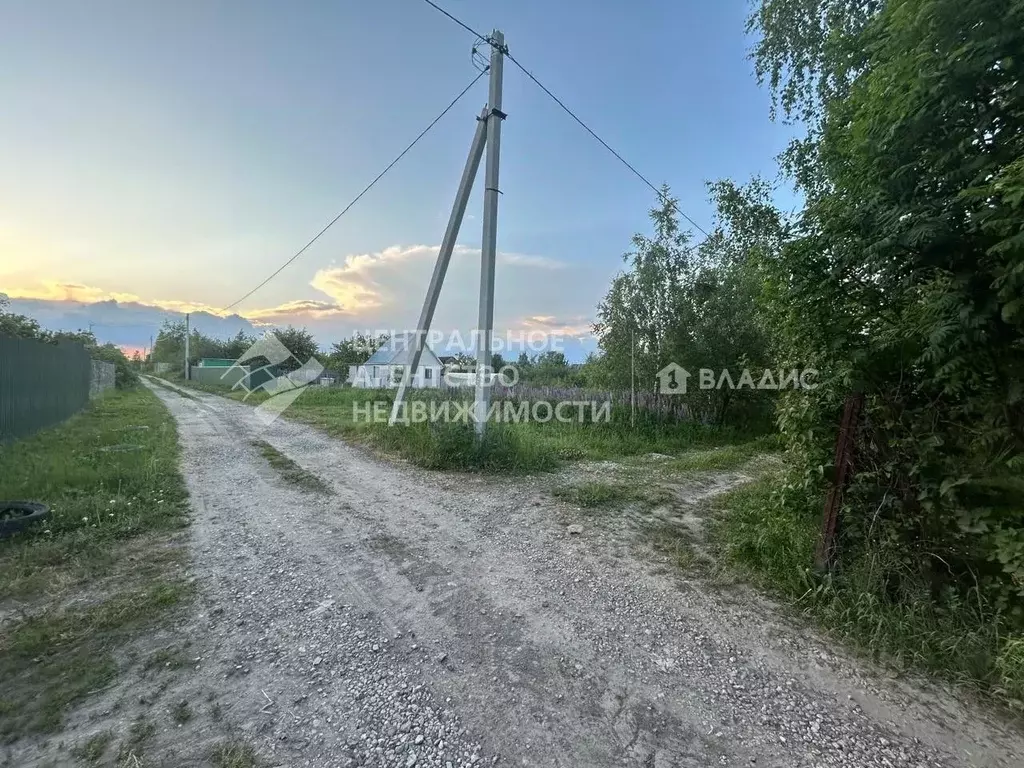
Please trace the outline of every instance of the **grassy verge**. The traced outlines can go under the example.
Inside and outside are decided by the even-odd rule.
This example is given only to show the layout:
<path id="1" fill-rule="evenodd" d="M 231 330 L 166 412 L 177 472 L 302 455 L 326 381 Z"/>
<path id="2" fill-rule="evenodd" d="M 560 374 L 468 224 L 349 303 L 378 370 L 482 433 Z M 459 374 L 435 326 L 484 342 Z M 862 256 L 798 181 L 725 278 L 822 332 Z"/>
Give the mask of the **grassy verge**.
<path id="1" fill-rule="evenodd" d="M 177 467 L 177 439 L 173 421 L 158 399 L 144 388 L 113 391 L 64 424 L 0 449 L 0 498 L 39 500 L 51 506 L 50 518 L 30 529 L 0 542 L 0 607 L 3 633 L 0 637 L 0 735 L 4 740 L 59 729 L 68 709 L 87 695 L 110 684 L 118 673 L 117 650 L 131 637 L 187 598 L 190 589 L 175 576 L 181 556 L 172 534 L 186 525 L 187 494 Z"/>
<path id="2" fill-rule="evenodd" d="M 563 460 L 600 460 L 659 453 L 673 455 L 699 448 L 740 445 L 752 437 L 732 429 L 723 429 L 687 422 L 666 422 L 641 413 L 634 428 L 625 409 L 612 409 L 609 421 L 594 420 L 588 405 L 580 422 L 575 407 L 564 412 L 573 416 L 572 421 L 507 420 L 489 425 L 485 443 L 475 441 L 471 424 L 466 418 L 456 421 L 416 421 L 391 427 L 386 424 L 395 392 L 339 388 L 326 389 L 313 386 L 296 399 L 284 414 L 287 418 L 307 423 L 335 436 L 400 456 L 420 466 L 437 469 L 460 469 L 512 473 L 554 470 Z M 431 408 L 448 407 L 448 414 L 468 416 L 471 394 L 462 394 L 457 401 L 439 391 L 423 390 L 410 394 L 410 408 L 421 407 L 429 413 Z M 268 398 L 262 391 L 247 397 L 245 392 L 191 382 L 176 382 L 189 387 L 257 405 Z M 748 459 L 757 448 L 737 448 L 721 457 L 722 462 L 735 461 L 741 452 Z"/>
<path id="3" fill-rule="evenodd" d="M 238 741 L 229 741 L 217 746 L 211 756 L 211 761 L 215 768 L 258 768 L 261 764 L 254 750 L 247 743 Z"/>
<path id="4" fill-rule="evenodd" d="M 664 470 L 672 472 L 707 471 L 717 471 L 739 469 L 750 462 L 761 458 L 768 454 L 779 451 L 781 447 L 778 435 L 765 435 L 743 442 L 733 442 L 725 445 L 699 450 L 688 451 L 682 455 L 664 464 Z"/>
<path id="5" fill-rule="evenodd" d="M 953 595 L 934 596 L 928 583 L 918 574 L 906 573 L 897 596 L 881 582 L 881 575 L 899 567 L 889 561 L 883 569 L 884 550 L 846 554 L 837 573 L 824 577 L 810 570 L 821 519 L 819 509 L 794 509 L 783 504 L 771 493 L 779 478 L 768 477 L 718 498 L 711 537 L 720 560 L 758 586 L 788 601 L 827 630 L 842 637 L 859 650 L 897 669 L 921 669 L 986 693 L 1019 711 L 1024 710 L 1024 636 L 1013 634 L 992 609 L 978 601 L 956 599 Z"/>
<path id="6" fill-rule="evenodd" d="M 671 493 L 655 484 L 648 483 L 641 485 L 630 482 L 619 482 L 592 481 L 571 484 L 554 489 L 552 496 L 585 509 L 594 509 L 604 507 L 614 507 L 632 503 L 643 503 L 649 505 L 664 503 L 671 499 Z"/>
<path id="7" fill-rule="evenodd" d="M 188 393 L 186 389 L 180 385 L 186 382 L 178 381 L 174 387 L 167 381 L 158 377 L 147 377 L 148 380 L 165 389 L 174 392 L 180 396 L 195 401 L 199 399 Z"/>
<path id="8" fill-rule="evenodd" d="M 267 442 L 253 439 L 252 443 L 273 468 L 277 471 L 284 480 L 304 490 L 317 493 L 330 494 L 331 490 L 322 480 L 315 475 L 303 469 L 291 459 L 280 452 Z"/>
<path id="9" fill-rule="evenodd" d="M 239 401 L 245 401 L 252 405 L 256 405 L 268 399 L 267 393 L 261 389 L 248 394 L 242 387 L 233 389 L 229 387 L 203 383 L 195 380 L 185 380 L 180 374 L 175 376 L 149 376 L 150 380 L 160 386 L 177 392 L 185 397 L 196 399 L 186 392 L 181 392 L 180 389 L 190 389 L 220 396 Z"/>

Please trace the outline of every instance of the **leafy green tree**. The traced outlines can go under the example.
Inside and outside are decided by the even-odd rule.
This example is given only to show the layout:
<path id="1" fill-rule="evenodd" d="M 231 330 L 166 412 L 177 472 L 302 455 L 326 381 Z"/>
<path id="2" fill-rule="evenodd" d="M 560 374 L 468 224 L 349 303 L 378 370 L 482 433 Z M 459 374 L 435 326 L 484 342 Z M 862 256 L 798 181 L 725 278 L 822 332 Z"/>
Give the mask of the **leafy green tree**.
<path id="1" fill-rule="evenodd" d="M 201 333 L 198 329 L 191 328 L 189 339 L 189 348 L 190 362 L 194 365 L 204 358 L 211 358 L 237 360 L 255 343 L 256 338 L 240 330 L 235 336 L 225 341 Z M 183 365 L 186 325 L 184 320 L 174 320 L 166 319 L 160 329 L 154 342 L 152 358 L 155 362 L 169 363 L 177 367 Z"/>
<path id="2" fill-rule="evenodd" d="M 26 316 L 17 314 L 7 311 L 10 302 L 5 295 L 0 294 L 0 335 L 16 338 L 40 338 L 41 330 L 38 322 Z"/>
<path id="3" fill-rule="evenodd" d="M 351 336 L 333 344 L 324 364 L 331 369 L 347 375 L 350 366 L 358 366 L 365 362 L 374 351 L 388 342 L 390 337 L 386 334 L 379 334 L 375 336 L 368 335 L 357 332 Z"/>
<path id="4" fill-rule="evenodd" d="M 610 377 L 606 369 L 607 362 L 601 354 L 591 352 L 580 366 L 578 366 L 577 373 L 581 386 L 587 389 L 604 389 Z"/>
<path id="5" fill-rule="evenodd" d="M 238 360 L 256 341 L 257 337 L 246 334 L 243 330 L 239 330 L 239 332 L 232 338 L 222 343 L 221 347 L 220 356 L 224 359 Z"/>
<path id="6" fill-rule="evenodd" d="M 858 476 L 848 498 L 846 541 L 851 555 L 872 547 L 878 590 L 890 599 L 915 601 L 919 574 L 937 590 L 978 591 L 999 612 L 1024 612 L 1024 351 L 1024 100 L 1020 70 L 1024 45 L 1024 3 L 1019 0 L 901 0 L 853 2 L 846 0 L 762 0 L 750 24 L 761 37 L 754 54 L 758 74 L 771 85 L 779 111 L 808 128 L 783 156 L 784 167 L 807 200 L 794 236 L 782 251 L 767 282 L 779 350 L 789 365 L 813 364 L 825 377 L 818 391 L 785 396 L 779 422 L 802 471 L 785 493 L 803 493 L 817 504 L 830 471 L 840 404 L 847 393 L 858 389 L 866 393 L 865 424 L 858 444 Z"/>
<path id="7" fill-rule="evenodd" d="M 319 347 L 311 333 L 305 328 L 298 328 L 291 326 L 274 329 L 274 333 L 284 346 L 292 353 L 292 357 L 277 366 L 283 372 L 295 370 L 312 358 L 319 358 Z"/>
<path id="8" fill-rule="evenodd" d="M 635 361 L 637 377 L 642 389 L 653 389 L 656 385 L 656 372 L 669 362 L 667 352 L 672 345 L 670 338 L 678 332 L 681 324 L 676 312 L 683 279 L 690 265 L 689 237 L 680 229 L 676 198 L 671 197 L 667 186 L 662 188 L 658 206 L 649 212 L 654 229 L 653 238 L 639 233 L 633 237 L 634 250 L 622 256 L 629 268 L 614 279 L 608 293 L 597 309 L 597 320 L 594 329 L 599 338 L 610 380 L 609 387 L 628 390 L 631 382 L 631 370 Z"/>
<path id="9" fill-rule="evenodd" d="M 81 344 L 86 347 L 95 347 L 98 343 L 95 334 L 91 331 L 80 330 L 76 331 L 44 331 L 39 332 L 39 338 L 50 343 L 54 343 L 69 342 Z"/>
<path id="10" fill-rule="evenodd" d="M 165 319 L 154 341 L 152 356 L 153 362 L 167 363 L 177 366 L 183 365 L 186 330 L 184 320 L 177 321 Z"/>
<path id="11" fill-rule="evenodd" d="M 758 311 L 765 274 L 765 261 L 771 261 L 784 240 L 785 222 L 771 202 L 771 187 L 757 178 L 744 188 L 727 181 L 709 185 L 717 211 L 717 226 L 701 244 L 692 248 L 680 229 L 676 202 L 664 188 L 660 205 L 650 212 L 656 235 L 651 239 L 639 234 L 633 239 L 637 250 L 624 256 L 631 268 L 616 278 L 599 308 L 595 328 L 601 348 L 600 366 L 593 360 L 587 370 L 590 382 L 621 390 L 629 389 L 635 379 L 637 390 L 650 392 L 658 388 L 657 371 L 674 362 L 693 374 L 705 367 L 718 373 L 728 368 L 736 378 L 745 366 L 761 372 L 770 365 L 764 314 Z M 759 413 L 763 422 L 770 410 L 770 396 L 763 392 L 725 388 L 700 392 L 692 389 L 686 395 L 688 405 L 703 418 L 723 423 L 738 401 L 745 406 L 740 415 L 746 421 Z"/>

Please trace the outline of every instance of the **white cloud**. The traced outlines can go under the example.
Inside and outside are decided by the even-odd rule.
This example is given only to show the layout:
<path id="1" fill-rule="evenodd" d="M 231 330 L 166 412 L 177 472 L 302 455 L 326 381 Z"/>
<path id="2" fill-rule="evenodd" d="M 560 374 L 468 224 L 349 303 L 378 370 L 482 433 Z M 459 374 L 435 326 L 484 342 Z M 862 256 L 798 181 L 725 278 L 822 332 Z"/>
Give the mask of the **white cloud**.
<path id="1" fill-rule="evenodd" d="M 360 329 L 412 328 L 417 321 L 439 250 L 438 246 L 414 245 L 410 246 L 392 246 L 375 253 L 348 256 L 341 265 L 320 269 L 309 284 L 334 300 L 345 320 L 355 322 Z M 554 334 L 572 330 L 572 336 L 589 334 L 589 314 L 596 302 L 598 282 L 583 265 L 573 265 L 543 256 L 508 253 L 498 253 L 495 298 L 495 328 L 503 330 L 542 329 L 542 323 L 526 321 L 532 317 L 570 318 L 553 324 L 547 329 Z M 476 328 L 479 297 L 480 249 L 458 244 L 454 250 L 435 315 L 434 327 L 447 330 Z"/>
<path id="2" fill-rule="evenodd" d="M 339 264 L 316 270 L 309 283 L 311 294 L 273 306 L 239 312 L 244 317 L 227 317 L 217 309 L 181 300 L 145 300 L 133 294 L 114 293 L 95 287 L 60 281 L 39 282 L 34 289 L 8 291 L 13 298 L 23 299 L 22 308 L 42 317 L 53 327 L 86 327 L 89 320 L 122 326 L 125 336 L 134 334 L 140 338 L 118 340 L 143 346 L 164 317 L 201 311 L 212 327 L 230 334 L 236 329 L 292 324 L 308 326 L 324 347 L 358 330 L 401 330 L 415 327 L 437 256 L 438 246 L 396 245 L 371 253 L 348 255 Z M 588 264 L 563 262 L 544 256 L 499 252 L 496 276 L 494 327 L 496 332 L 529 332 L 564 337 L 586 345 L 592 341 L 590 328 L 594 307 L 606 289 L 611 276 Z M 454 251 L 432 326 L 443 332 L 469 332 L 478 325 L 480 249 L 459 244 Z"/>

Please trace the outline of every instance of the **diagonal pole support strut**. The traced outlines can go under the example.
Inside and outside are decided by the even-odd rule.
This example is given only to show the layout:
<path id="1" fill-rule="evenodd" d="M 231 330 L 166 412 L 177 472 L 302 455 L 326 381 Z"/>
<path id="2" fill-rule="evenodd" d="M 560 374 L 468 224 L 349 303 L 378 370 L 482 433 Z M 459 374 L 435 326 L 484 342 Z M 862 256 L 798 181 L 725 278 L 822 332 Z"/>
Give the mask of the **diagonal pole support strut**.
<path id="1" fill-rule="evenodd" d="M 461 226 L 485 147 L 488 121 L 488 109 L 484 108 L 478 118 L 477 127 L 450 216 L 421 312 L 413 344 L 412 355 L 404 369 L 402 379 L 394 401 L 388 425 L 394 425 L 402 408 L 406 390 L 410 384 L 413 374 L 418 368 L 441 290 Z"/>

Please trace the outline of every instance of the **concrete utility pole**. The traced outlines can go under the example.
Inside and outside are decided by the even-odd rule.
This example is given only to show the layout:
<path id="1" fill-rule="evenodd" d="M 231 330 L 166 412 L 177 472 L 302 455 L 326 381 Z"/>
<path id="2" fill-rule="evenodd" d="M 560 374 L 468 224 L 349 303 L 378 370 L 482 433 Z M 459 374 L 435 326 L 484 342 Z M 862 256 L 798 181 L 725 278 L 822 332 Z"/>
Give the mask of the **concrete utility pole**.
<path id="1" fill-rule="evenodd" d="M 190 317 L 189 313 L 186 313 L 185 324 L 185 338 L 184 353 L 185 357 L 184 362 L 184 377 L 186 380 L 190 380 L 190 367 L 189 363 L 190 353 Z"/>
<path id="2" fill-rule="evenodd" d="M 439 253 L 421 312 L 411 354 L 407 361 L 389 420 L 389 425 L 394 425 L 404 400 L 405 392 L 420 362 L 437 303 L 468 203 L 473 184 L 478 171 L 485 144 L 487 121 L 487 108 L 479 116 L 476 130 Z"/>
<path id="3" fill-rule="evenodd" d="M 496 247 L 500 129 L 505 116 L 501 109 L 503 57 L 506 51 L 503 34 L 495 29 L 487 43 L 491 44 L 489 102 L 479 117 L 476 131 L 421 313 L 414 341 L 392 409 L 389 424 L 394 425 L 401 410 L 407 388 L 420 362 L 439 296 L 485 147 L 487 151 L 481 278 L 480 310 L 477 336 L 478 354 L 475 416 L 477 433 L 482 436 L 490 400 L 491 381 L 486 373 L 490 367 L 490 352 L 493 317 L 494 274 Z"/>
<path id="4" fill-rule="evenodd" d="M 477 345 L 477 368 L 475 410 L 475 429 L 481 439 L 485 433 L 493 383 L 491 372 L 491 345 L 492 339 L 498 202 L 499 190 L 499 164 L 501 127 L 505 114 L 501 111 L 502 103 L 503 60 L 505 50 L 504 37 L 502 31 L 494 30 L 491 37 L 490 76 L 486 146 L 487 152 L 485 175 L 485 188 L 479 314 Z"/>
<path id="5" fill-rule="evenodd" d="M 631 330 L 631 428 L 635 428 L 636 402 L 635 391 L 635 330 Z"/>

